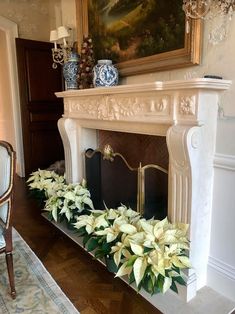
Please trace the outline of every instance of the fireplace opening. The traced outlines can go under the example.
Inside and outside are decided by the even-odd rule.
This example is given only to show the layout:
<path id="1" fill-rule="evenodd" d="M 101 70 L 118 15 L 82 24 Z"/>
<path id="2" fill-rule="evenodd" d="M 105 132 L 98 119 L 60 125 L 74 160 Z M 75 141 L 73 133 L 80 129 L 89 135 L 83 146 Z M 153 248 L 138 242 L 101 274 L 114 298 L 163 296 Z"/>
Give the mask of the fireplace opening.
<path id="1" fill-rule="evenodd" d="M 156 219 L 164 219 L 167 215 L 167 193 L 168 177 L 167 170 L 160 166 L 155 164 L 148 164 L 143 166 L 140 161 L 138 168 L 131 166 L 123 155 L 119 153 L 114 153 L 110 145 L 106 145 L 103 151 L 100 149 L 87 149 L 85 153 L 85 170 L 88 188 L 90 190 L 92 200 L 96 209 L 104 209 L 106 205 L 109 208 L 115 208 L 123 204 L 141 213 L 147 219 L 154 217 Z"/>
<path id="2" fill-rule="evenodd" d="M 134 209 L 137 209 L 138 178 L 138 169 L 130 167 L 125 162 L 121 156 L 117 155 L 111 160 L 105 157 L 101 150 L 97 149 L 98 150 L 87 149 L 85 155 L 85 164 L 86 178 L 89 191 L 90 190 L 93 203 L 96 209 L 104 209 L 105 206 L 114 208 L 118 207 L 122 203 Z"/>

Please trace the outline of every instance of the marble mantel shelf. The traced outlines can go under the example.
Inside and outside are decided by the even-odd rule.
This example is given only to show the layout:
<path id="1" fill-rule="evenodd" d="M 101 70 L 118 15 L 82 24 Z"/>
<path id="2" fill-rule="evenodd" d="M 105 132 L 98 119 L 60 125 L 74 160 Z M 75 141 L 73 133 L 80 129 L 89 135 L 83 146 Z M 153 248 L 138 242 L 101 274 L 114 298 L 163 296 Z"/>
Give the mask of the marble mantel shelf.
<path id="1" fill-rule="evenodd" d="M 216 130 L 219 98 L 221 92 L 229 89 L 232 81 L 203 78 L 189 80 L 169 81 L 117 86 L 113 87 L 65 91 L 56 93 L 56 97 L 64 97 L 64 116 L 57 122 L 64 146 L 66 170 L 66 181 L 71 182 L 80 182 L 84 176 L 84 165 L 82 156 L 86 148 L 98 148 L 97 130 L 106 130 L 160 136 L 165 136 L 169 155 L 168 196 L 168 217 L 171 222 L 182 222 L 190 224 L 190 259 L 194 268 L 189 270 L 187 274 L 187 287 L 182 292 L 181 297 L 188 301 L 194 297 L 197 291 L 207 284 L 207 263 L 210 245 L 210 229 L 212 208 L 213 174 L 213 160 L 215 149 Z"/>
<path id="2" fill-rule="evenodd" d="M 211 79 L 205 78 L 194 78 L 196 79 L 186 80 L 164 81 L 159 81 L 148 83 L 139 84 L 121 85 L 110 87 L 101 87 L 88 89 L 76 90 L 70 90 L 62 92 L 57 92 L 56 95 L 58 97 L 74 97 L 78 96 L 99 95 L 105 95 L 125 93 L 147 92 L 156 91 L 187 89 L 196 89 L 200 88 L 205 89 L 216 89 L 214 90 L 220 89 L 224 90 L 229 88 L 231 84 L 230 80 Z"/>
<path id="3" fill-rule="evenodd" d="M 205 123 L 205 102 L 207 102 L 208 94 L 215 96 L 210 98 L 210 105 L 213 98 L 213 104 L 215 104 L 218 91 L 227 90 L 231 84 L 230 81 L 200 78 L 186 81 L 172 81 L 127 85 L 123 85 L 112 87 L 86 89 L 82 90 L 72 90 L 56 93 L 56 97 L 64 97 L 64 118 L 78 118 L 84 127 L 87 122 L 87 127 L 94 129 L 100 129 L 154 135 L 166 136 L 169 126 L 174 124 L 193 125 L 201 125 Z M 109 123 L 114 121 L 117 123 Z"/>

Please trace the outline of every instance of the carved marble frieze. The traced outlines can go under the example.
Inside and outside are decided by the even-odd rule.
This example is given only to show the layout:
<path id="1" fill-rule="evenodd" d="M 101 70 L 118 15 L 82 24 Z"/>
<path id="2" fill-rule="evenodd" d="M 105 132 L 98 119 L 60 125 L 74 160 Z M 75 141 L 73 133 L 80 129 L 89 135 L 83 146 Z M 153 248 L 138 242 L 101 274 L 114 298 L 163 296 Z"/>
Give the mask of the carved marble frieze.
<path id="1" fill-rule="evenodd" d="M 65 99 L 64 107 L 65 111 L 65 115 L 73 116 L 74 115 L 79 116 L 86 117 L 90 119 L 109 120 L 124 120 L 139 117 L 143 118 L 145 116 L 163 116 L 167 117 L 170 113 L 171 97 L 170 95 L 164 95 L 156 97 L 137 96 L 127 97 L 129 96 L 101 95 L 103 96 L 89 97 L 84 97 Z"/>

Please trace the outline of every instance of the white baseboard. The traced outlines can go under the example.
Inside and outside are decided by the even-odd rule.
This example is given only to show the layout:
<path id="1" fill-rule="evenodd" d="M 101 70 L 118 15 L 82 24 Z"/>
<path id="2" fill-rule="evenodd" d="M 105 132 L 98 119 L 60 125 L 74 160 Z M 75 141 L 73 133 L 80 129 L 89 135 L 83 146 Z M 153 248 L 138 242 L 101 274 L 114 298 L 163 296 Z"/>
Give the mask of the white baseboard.
<path id="1" fill-rule="evenodd" d="M 214 157 L 214 167 L 228 170 L 235 171 L 235 156 L 233 155 L 229 155 L 216 153 Z"/>
<path id="2" fill-rule="evenodd" d="M 207 285 L 209 286 L 216 291 L 225 296 L 233 301 L 235 301 L 235 268 L 232 266 L 218 259 L 213 257 L 209 257 L 208 264 Z"/>

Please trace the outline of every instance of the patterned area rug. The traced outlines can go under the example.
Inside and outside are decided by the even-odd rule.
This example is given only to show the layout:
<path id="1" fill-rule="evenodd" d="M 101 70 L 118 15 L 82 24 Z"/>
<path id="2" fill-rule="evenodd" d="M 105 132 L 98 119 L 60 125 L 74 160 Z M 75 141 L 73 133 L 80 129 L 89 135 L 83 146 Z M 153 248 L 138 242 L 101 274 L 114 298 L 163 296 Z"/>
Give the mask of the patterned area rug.
<path id="1" fill-rule="evenodd" d="M 5 260 L 5 254 L 0 254 L 0 313 L 3 314 L 24 313 L 31 314 L 52 314 L 56 313 L 71 314 L 80 314 L 62 291 L 37 257 L 26 243 L 15 230 L 13 230 L 14 252 L 14 262 L 15 280 L 17 296 L 14 301 L 9 294 L 9 289 L 6 265 Z"/>

